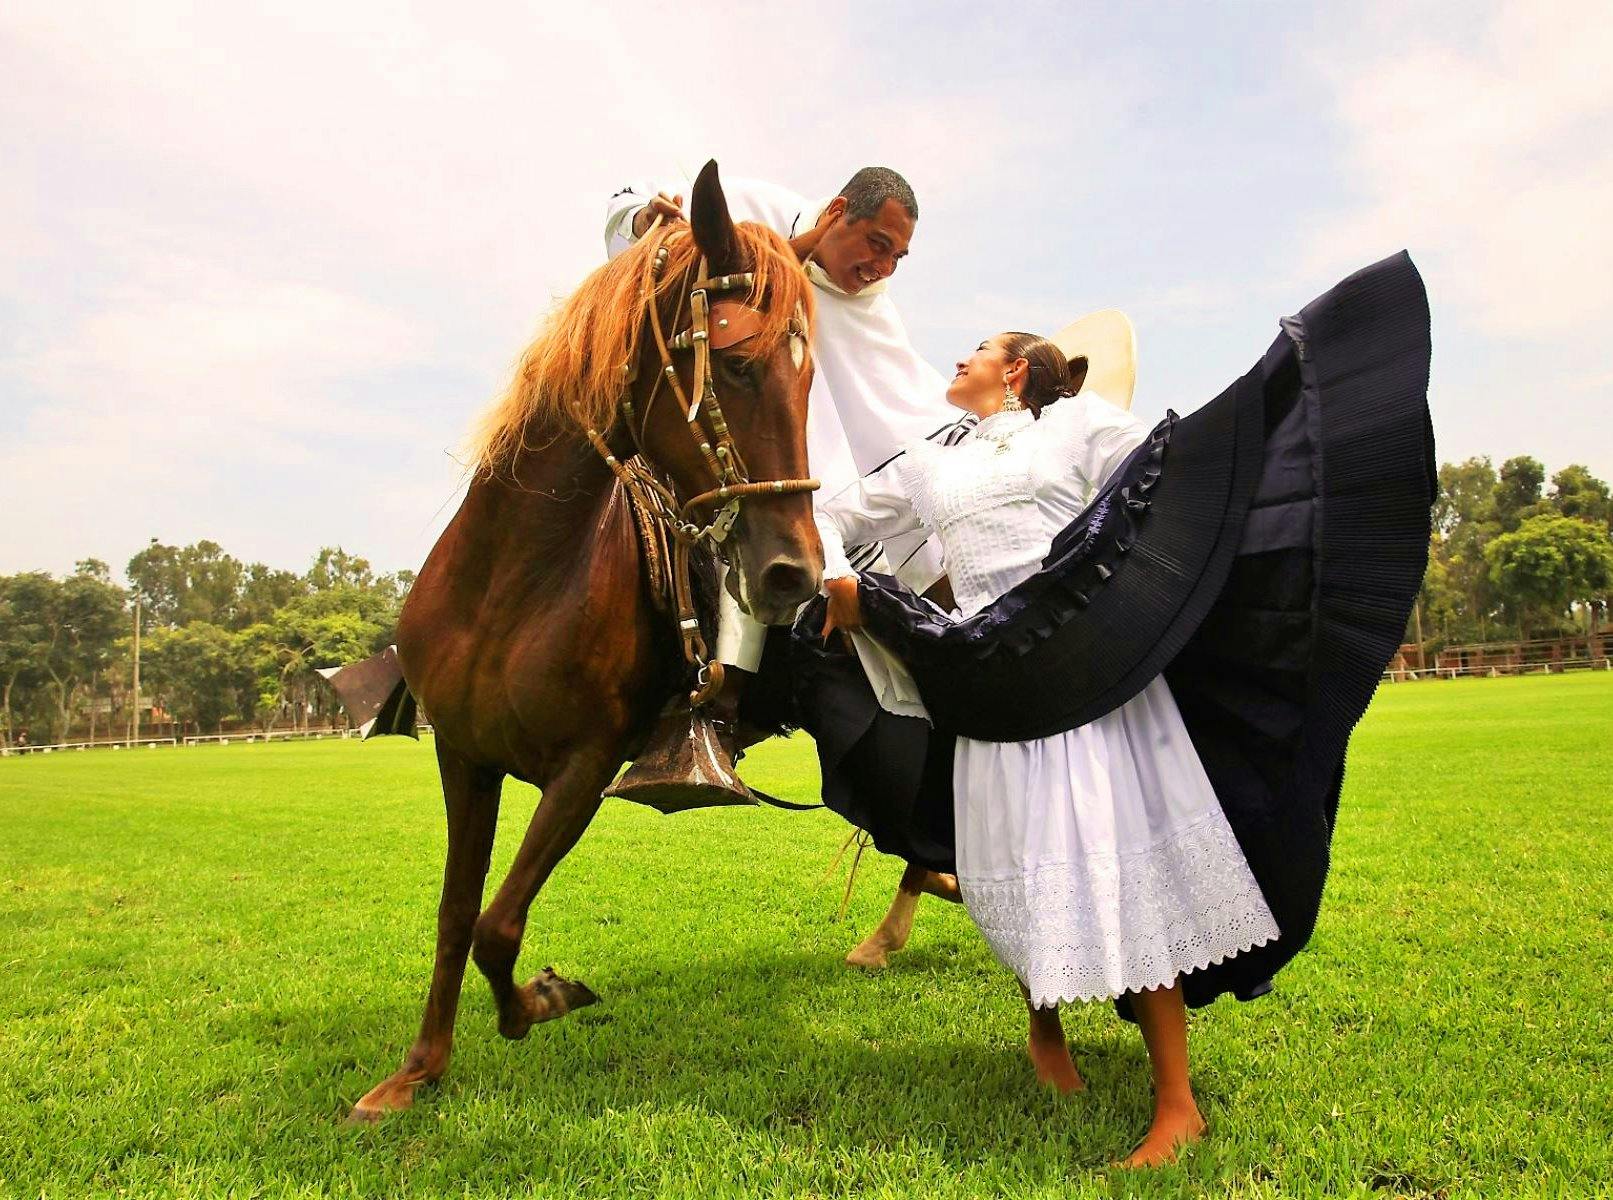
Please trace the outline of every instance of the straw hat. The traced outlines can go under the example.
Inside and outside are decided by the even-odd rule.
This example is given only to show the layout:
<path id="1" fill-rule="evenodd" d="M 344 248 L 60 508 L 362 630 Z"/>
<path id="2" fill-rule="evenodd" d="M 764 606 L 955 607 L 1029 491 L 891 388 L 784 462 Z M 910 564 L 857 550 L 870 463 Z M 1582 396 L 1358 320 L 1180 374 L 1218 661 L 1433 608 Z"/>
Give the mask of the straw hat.
<path id="1" fill-rule="evenodd" d="M 1126 410 L 1130 410 L 1136 379 L 1136 334 L 1128 317 L 1118 309 L 1106 309 L 1083 316 L 1053 335 L 1050 340 L 1064 353 L 1077 377 L 1081 378 L 1083 362 L 1086 369 L 1079 390 L 1094 393 Z"/>

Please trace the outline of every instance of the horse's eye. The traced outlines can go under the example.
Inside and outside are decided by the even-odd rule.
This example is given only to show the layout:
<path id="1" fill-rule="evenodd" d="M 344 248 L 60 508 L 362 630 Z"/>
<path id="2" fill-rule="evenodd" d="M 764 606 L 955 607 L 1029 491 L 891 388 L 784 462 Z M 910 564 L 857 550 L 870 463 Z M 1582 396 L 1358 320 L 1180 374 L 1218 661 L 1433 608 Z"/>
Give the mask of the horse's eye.
<path id="1" fill-rule="evenodd" d="M 757 383 L 760 377 L 760 365 L 756 360 L 732 353 L 718 352 L 715 357 L 718 365 L 723 374 L 738 383 L 753 386 Z"/>

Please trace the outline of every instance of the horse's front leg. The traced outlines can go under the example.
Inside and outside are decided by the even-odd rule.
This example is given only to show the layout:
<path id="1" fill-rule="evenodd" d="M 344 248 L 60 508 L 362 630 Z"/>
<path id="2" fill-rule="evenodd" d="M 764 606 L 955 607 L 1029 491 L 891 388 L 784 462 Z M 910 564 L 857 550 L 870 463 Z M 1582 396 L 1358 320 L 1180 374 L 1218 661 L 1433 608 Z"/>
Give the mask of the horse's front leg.
<path id="1" fill-rule="evenodd" d="M 439 911 L 435 964 L 421 1029 L 401 1068 L 365 1095 L 353 1109 L 350 1119 L 361 1122 L 375 1121 L 385 1113 L 410 1107 L 416 1089 L 441 1077 L 448 1064 L 465 965 L 481 900 L 495 834 L 503 774 L 473 766 L 449 748 L 440 736 L 435 740 L 447 813 L 448 847 Z"/>
<path id="2" fill-rule="evenodd" d="M 846 955 L 847 965 L 873 969 L 888 966 L 888 955 L 904 948 L 910 935 L 920 895 L 926 893 L 954 902 L 961 901 L 955 876 L 931 871 L 910 863 L 905 870 L 890 908 L 878 927 Z"/>
<path id="3" fill-rule="evenodd" d="M 561 978 L 547 968 L 522 987 L 516 984 L 513 973 L 531 904 L 552 871 L 577 842 L 599 808 L 603 790 L 612 777 L 620 760 L 596 748 L 573 753 L 542 795 L 510 871 L 495 896 L 475 925 L 473 954 L 477 965 L 490 982 L 499 1011 L 499 1032 L 507 1038 L 523 1038 L 534 1023 L 559 1017 L 577 1008 L 597 1002 L 597 997 L 583 984 Z"/>

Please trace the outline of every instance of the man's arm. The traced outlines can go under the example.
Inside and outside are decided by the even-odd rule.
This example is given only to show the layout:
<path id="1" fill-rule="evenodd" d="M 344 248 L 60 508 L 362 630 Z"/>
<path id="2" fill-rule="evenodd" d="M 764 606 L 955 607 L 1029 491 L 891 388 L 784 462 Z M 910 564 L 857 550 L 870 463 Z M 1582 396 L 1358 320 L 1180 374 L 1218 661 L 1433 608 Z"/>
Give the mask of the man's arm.
<path id="1" fill-rule="evenodd" d="M 657 211 L 665 212 L 669 219 L 681 219 L 682 184 L 659 187 L 652 182 L 630 184 L 615 194 L 608 203 L 605 233 L 608 257 L 613 257 L 635 243 Z M 806 203 L 800 196 L 781 186 L 743 177 L 724 177 L 722 184 L 732 218 L 736 221 L 759 221 L 788 239 L 803 231 L 796 228 L 798 218 L 806 219 L 812 214 L 803 212 Z M 664 197 L 670 208 L 655 209 L 656 197 Z"/>
<path id="2" fill-rule="evenodd" d="M 637 183 L 625 187 L 612 196 L 607 204 L 605 231 L 607 258 L 613 258 L 640 239 L 657 214 L 668 220 L 682 219 L 682 194 L 648 183 Z"/>

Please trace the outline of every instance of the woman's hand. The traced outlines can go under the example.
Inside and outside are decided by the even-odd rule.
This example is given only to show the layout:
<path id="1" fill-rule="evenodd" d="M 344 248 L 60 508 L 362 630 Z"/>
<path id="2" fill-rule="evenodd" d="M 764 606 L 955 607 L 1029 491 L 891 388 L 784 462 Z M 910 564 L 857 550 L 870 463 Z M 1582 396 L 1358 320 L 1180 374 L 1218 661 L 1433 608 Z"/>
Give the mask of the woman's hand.
<path id="1" fill-rule="evenodd" d="M 857 575 L 848 575 L 825 580 L 825 587 L 828 597 L 828 604 L 823 630 L 823 637 L 826 644 L 833 630 L 856 630 L 862 627 Z"/>

